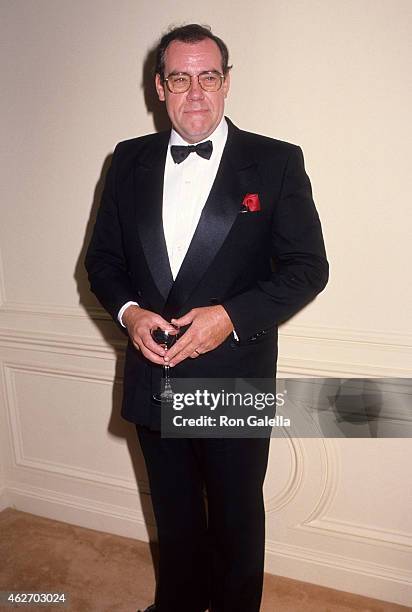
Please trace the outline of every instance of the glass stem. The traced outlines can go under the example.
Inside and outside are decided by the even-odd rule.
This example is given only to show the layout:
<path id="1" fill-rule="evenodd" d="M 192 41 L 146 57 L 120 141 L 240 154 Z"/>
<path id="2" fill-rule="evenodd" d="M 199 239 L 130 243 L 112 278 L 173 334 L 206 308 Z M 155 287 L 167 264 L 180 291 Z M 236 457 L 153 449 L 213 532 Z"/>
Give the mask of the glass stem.
<path id="1" fill-rule="evenodd" d="M 165 389 L 168 389 L 170 386 L 170 379 L 169 372 L 170 366 L 168 365 L 164 365 L 164 373 Z"/>

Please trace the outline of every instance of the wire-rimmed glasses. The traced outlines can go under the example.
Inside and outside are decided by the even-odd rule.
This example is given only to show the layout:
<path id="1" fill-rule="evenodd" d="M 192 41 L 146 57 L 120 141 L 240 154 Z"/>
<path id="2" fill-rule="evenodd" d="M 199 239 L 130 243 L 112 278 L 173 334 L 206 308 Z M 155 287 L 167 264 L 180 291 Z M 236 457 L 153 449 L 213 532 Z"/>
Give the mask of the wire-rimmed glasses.
<path id="1" fill-rule="evenodd" d="M 176 94 L 184 93 L 190 89 L 193 78 L 197 78 L 199 84 L 202 89 L 207 92 L 217 92 L 222 86 L 225 76 L 217 71 L 211 70 L 213 71 L 204 71 L 196 75 L 192 75 L 183 72 L 171 73 L 164 80 L 169 91 Z"/>

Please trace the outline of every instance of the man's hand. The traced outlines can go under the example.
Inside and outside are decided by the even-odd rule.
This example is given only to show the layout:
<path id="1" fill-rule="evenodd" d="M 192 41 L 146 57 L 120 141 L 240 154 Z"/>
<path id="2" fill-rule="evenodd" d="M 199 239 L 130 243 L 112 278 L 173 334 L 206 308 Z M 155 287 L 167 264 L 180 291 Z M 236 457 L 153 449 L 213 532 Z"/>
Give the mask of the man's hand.
<path id="1" fill-rule="evenodd" d="M 164 361 L 172 367 L 189 357 L 196 358 L 201 354 L 213 350 L 223 342 L 234 329 L 231 319 L 224 308 L 220 304 L 215 306 L 203 307 L 193 309 L 180 318 L 170 320 L 175 325 L 182 326 L 191 325 L 188 329 L 168 351 Z"/>
<path id="2" fill-rule="evenodd" d="M 145 357 L 152 362 L 160 365 L 164 365 L 164 357 L 166 353 L 165 349 L 155 342 L 151 335 L 151 330 L 158 327 L 170 332 L 175 331 L 177 332 L 176 328 L 169 323 L 159 315 L 134 305 L 130 305 L 123 314 L 122 319 L 127 329 L 130 338 L 136 349 L 140 350 Z"/>

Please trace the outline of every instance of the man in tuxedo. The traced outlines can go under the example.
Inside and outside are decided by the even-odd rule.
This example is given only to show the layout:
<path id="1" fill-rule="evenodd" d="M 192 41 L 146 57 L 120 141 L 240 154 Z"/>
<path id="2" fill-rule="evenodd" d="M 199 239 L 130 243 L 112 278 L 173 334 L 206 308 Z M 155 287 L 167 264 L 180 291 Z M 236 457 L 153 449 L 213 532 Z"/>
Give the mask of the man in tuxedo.
<path id="1" fill-rule="evenodd" d="M 155 603 L 147 609 L 159 612 L 258 612 L 261 600 L 264 554 L 264 510 L 262 488 L 267 465 L 269 442 L 268 438 L 165 438 L 159 433 L 161 407 L 153 401 L 153 392 L 159 387 L 162 365 L 169 363 L 175 376 L 194 378 L 274 378 L 276 368 L 278 324 L 295 314 L 324 288 L 329 276 L 321 229 L 299 146 L 239 130 L 223 113 L 230 82 L 227 46 L 207 28 L 194 24 L 173 29 L 160 40 L 154 81 L 159 99 L 165 103 L 173 130 L 124 141 L 116 146 L 86 260 L 92 290 L 117 323 L 126 328 L 129 338 L 125 362 L 122 416 L 135 424 L 148 471 L 159 542 L 159 572 Z M 173 332 L 176 325 L 189 327 L 168 352 L 154 342 L 150 331 L 157 327 Z M 245 86 L 245 96 L 253 89 L 253 76 Z"/>

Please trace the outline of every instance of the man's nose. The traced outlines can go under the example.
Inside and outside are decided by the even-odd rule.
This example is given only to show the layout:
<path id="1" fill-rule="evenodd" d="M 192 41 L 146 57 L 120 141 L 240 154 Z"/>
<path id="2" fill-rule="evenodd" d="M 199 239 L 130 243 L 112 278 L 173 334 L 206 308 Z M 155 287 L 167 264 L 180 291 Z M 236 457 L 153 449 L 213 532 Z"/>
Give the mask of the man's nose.
<path id="1" fill-rule="evenodd" d="M 189 99 L 200 99 L 204 97 L 204 92 L 200 85 L 197 77 L 192 77 L 191 82 L 191 84 L 187 94 Z"/>

